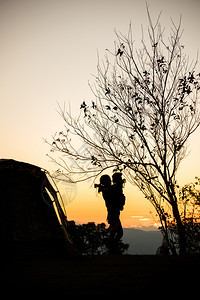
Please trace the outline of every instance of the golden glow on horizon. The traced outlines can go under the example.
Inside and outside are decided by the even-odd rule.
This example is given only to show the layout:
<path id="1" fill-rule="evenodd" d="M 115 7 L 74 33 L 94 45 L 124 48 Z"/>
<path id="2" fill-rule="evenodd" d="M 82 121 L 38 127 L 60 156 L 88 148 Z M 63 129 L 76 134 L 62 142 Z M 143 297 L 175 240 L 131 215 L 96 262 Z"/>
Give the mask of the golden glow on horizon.
<path id="1" fill-rule="evenodd" d="M 73 220 L 78 223 L 85 223 L 89 222 L 102 223 L 102 222 L 106 223 L 107 212 L 104 200 L 101 193 L 97 193 L 95 189 L 88 184 L 84 183 L 79 183 L 75 185 L 76 192 L 71 191 L 75 196 L 74 198 L 69 196 L 70 195 L 71 185 L 68 187 L 66 183 L 63 187 L 59 187 L 61 193 L 66 207 L 67 215 L 68 220 Z M 130 227 L 155 226 L 155 213 L 153 213 L 154 217 L 152 219 L 152 214 L 153 208 L 149 201 L 147 201 L 137 187 L 133 186 L 129 183 L 126 182 L 124 192 L 126 196 L 126 203 L 123 211 L 121 212 L 120 217 L 123 227 Z"/>

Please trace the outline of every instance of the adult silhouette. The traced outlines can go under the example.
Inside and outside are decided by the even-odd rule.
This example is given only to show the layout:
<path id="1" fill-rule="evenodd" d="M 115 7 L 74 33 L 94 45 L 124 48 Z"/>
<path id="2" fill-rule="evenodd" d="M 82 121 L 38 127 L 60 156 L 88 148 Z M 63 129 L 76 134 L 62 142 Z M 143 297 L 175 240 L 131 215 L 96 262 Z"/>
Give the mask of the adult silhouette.
<path id="1" fill-rule="evenodd" d="M 100 184 L 94 186 L 97 188 L 98 186 L 98 192 L 102 192 L 102 195 L 104 199 L 107 210 L 107 220 L 109 225 L 110 237 L 109 252 L 112 253 L 116 253 L 117 251 L 117 246 L 120 239 L 122 238 L 123 234 L 123 230 L 120 219 L 120 211 L 123 210 L 123 207 L 125 203 L 125 197 L 123 193 L 123 185 L 125 181 L 121 178 L 121 173 L 117 173 L 113 174 L 113 183 L 112 185 L 111 179 L 109 175 L 102 175 L 100 179 Z"/>

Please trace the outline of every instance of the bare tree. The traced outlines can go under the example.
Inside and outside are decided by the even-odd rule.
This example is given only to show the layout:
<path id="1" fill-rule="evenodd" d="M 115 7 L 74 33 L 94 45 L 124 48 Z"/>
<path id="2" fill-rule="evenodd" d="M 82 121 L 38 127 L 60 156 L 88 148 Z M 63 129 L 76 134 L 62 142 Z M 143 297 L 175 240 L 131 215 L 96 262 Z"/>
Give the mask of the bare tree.
<path id="1" fill-rule="evenodd" d="M 160 217 L 162 228 L 169 245 L 175 254 L 176 250 L 171 246 L 171 242 L 167 232 L 167 225 L 165 221 L 166 205 L 170 209 L 177 224 L 179 240 L 180 253 L 184 255 L 186 247 L 185 231 L 180 215 L 177 202 L 176 179 L 177 170 L 186 153 L 186 143 L 191 134 L 196 130 L 200 123 L 199 105 L 200 75 L 195 73 L 196 62 L 190 63 L 184 52 L 184 47 L 181 42 L 182 31 L 181 26 L 181 18 L 177 27 L 172 20 L 171 32 L 166 40 L 160 22 L 160 15 L 154 26 L 147 8 L 149 25 L 146 39 L 142 31 L 141 48 L 136 50 L 131 26 L 130 24 L 128 34 L 124 35 L 115 31 L 116 37 L 115 48 L 113 52 L 107 50 L 105 58 L 102 62 L 98 61 L 97 70 L 94 84 L 90 86 L 96 99 L 89 104 L 84 101 L 80 107 L 80 113 L 79 117 L 73 117 L 69 109 L 60 108 L 60 113 L 66 125 L 66 130 L 55 134 L 52 146 L 52 151 L 59 151 L 64 155 L 59 163 L 63 167 L 67 176 L 75 175 L 78 181 L 94 178 L 109 168 L 122 171 L 128 180 L 139 187 L 147 199 L 151 201 Z M 69 160 L 74 162 L 73 167 L 69 167 Z"/>

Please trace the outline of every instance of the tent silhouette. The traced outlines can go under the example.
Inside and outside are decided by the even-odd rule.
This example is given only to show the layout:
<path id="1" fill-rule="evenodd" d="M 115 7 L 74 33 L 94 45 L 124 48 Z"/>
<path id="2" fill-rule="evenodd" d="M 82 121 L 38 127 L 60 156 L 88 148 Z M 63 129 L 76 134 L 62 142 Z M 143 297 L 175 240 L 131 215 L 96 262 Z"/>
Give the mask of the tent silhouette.
<path id="1" fill-rule="evenodd" d="M 51 244 L 59 244 L 60 239 L 66 241 L 64 242 L 70 252 L 76 251 L 76 248 L 68 232 L 66 215 L 63 210 L 61 201 L 59 201 L 60 193 L 53 188 L 54 183 L 51 178 L 48 172 L 34 165 L 9 159 L 0 159 L 0 237 L 2 242 L 7 243 L 22 242 L 24 243 L 31 242 L 35 244 L 40 242 L 47 243 L 51 240 Z"/>

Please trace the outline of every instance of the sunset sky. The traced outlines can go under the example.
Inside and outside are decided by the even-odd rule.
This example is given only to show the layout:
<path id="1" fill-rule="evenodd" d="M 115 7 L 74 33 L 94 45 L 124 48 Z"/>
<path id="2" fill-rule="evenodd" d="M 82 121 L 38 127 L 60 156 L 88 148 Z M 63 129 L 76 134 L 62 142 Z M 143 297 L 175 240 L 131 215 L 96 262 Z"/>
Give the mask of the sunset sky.
<path id="1" fill-rule="evenodd" d="M 57 111 L 58 107 L 57 102 L 62 106 L 66 102 L 70 102 L 73 110 L 78 112 L 81 102 L 91 100 L 93 96 L 88 85 L 88 81 L 93 82 L 92 74 L 96 74 L 97 56 L 97 50 L 100 57 L 104 57 L 105 49 L 113 49 L 113 44 L 115 39 L 114 28 L 126 34 L 130 21 L 132 22 L 133 34 L 136 41 L 141 39 L 141 23 L 145 31 L 147 24 L 145 1 L 140 0 L 0 0 L 0 101 L 1 105 L 0 114 L 0 158 L 10 158 L 35 164 L 52 172 L 56 168 L 46 155 L 50 150 L 44 139 L 50 140 L 54 132 L 63 130 L 64 124 Z M 168 29 L 171 25 L 170 16 L 177 24 L 182 14 L 182 27 L 184 31 L 182 42 L 191 60 L 196 58 L 197 52 L 200 48 L 200 0 L 148 0 L 151 17 L 155 20 L 162 9 L 161 25 Z M 90 182 L 86 182 L 71 186 L 66 184 L 63 188 L 68 218 L 82 223 L 92 221 L 98 222 L 106 222 L 106 210 L 101 195 L 97 194 Z M 126 183 L 125 191 L 127 202 L 121 217 L 124 227 L 157 225 L 150 212 L 153 208 L 136 187 Z M 178 181 L 182 185 L 192 181 L 195 176 L 200 176 L 200 162 L 199 155 L 200 149 L 199 128 L 191 138 L 187 157 L 180 167 L 178 174 Z M 196 70 L 200 73 L 200 62 Z"/>

